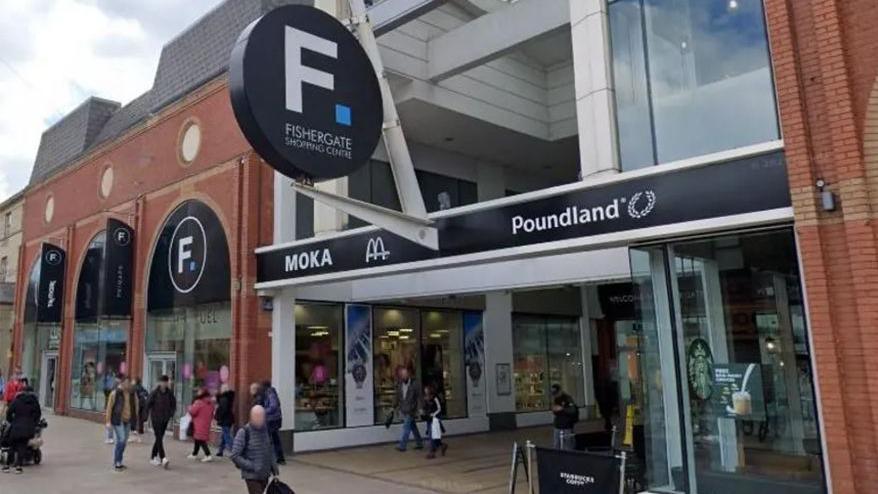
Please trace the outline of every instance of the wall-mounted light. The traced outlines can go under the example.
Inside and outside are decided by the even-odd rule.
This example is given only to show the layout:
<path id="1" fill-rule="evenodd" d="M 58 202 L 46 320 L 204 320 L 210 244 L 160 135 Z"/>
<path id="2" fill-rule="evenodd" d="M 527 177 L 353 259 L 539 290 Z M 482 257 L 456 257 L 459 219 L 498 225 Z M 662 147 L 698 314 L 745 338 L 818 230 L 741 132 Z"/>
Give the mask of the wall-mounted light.
<path id="1" fill-rule="evenodd" d="M 826 189 L 826 182 L 822 179 L 818 179 L 815 185 L 820 193 L 821 200 L 821 204 L 824 211 L 831 212 L 836 210 L 836 204 L 835 195 L 830 191 Z"/>

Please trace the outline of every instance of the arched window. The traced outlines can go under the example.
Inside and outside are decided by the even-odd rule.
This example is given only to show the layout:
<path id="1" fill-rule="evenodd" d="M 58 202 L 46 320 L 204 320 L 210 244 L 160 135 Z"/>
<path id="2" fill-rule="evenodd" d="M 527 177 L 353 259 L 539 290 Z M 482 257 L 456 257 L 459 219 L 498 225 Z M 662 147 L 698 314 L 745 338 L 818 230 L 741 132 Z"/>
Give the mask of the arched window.
<path id="1" fill-rule="evenodd" d="M 206 204 L 191 199 L 178 207 L 167 217 L 156 242 L 150 267 L 147 299 L 146 368 L 145 378 L 148 386 L 153 387 L 161 375 L 166 375 L 174 381 L 178 402 L 186 404 L 191 401 L 193 388 L 204 387 L 213 393 L 229 380 L 232 325 L 230 297 L 231 283 L 228 245 L 223 227 L 216 215 Z"/>
<path id="2" fill-rule="evenodd" d="M 58 354 L 61 337 L 61 315 L 63 311 L 63 292 L 64 254 L 62 249 L 46 244 L 41 250 L 41 255 L 34 262 L 29 273 L 24 311 L 22 352 L 20 361 L 23 374 L 37 393 L 41 404 L 46 407 L 53 407 L 55 396 L 55 379 L 57 375 Z M 43 263 L 49 261 L 46 270 L 49 274 L 43 273 Z M 48 278 L 41 283 L 42 276 Z"/>
<path id="3" fill-rule="evenodd" d="M 73 362 L 71 376 L 71 407 L 93 411 L 104 411 L 107 396 L 115 386 L 115 379 L 118 374 L 127 372 L 127 345 L 130 326 L 130 317 L 108 316 L 104 306 L 106 300 L 107 234 L 105 230 L 97 234 L 88 245 L 79 274 L 76 291 Z"/>

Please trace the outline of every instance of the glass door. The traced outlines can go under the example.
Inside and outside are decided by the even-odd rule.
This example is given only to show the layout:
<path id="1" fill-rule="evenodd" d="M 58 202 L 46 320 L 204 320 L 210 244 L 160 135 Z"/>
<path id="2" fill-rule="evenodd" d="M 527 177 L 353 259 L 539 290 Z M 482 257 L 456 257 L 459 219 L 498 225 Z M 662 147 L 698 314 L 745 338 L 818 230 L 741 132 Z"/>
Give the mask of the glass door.
<path id="1" fill-rule="evenodd" d="M 177 365 L 177 355 L 173 352 L 152 353 L 147 356 L 147 369 L 146 382 L 149 390 L 155 389 L 159 382 L 159 379 L 163 376 L 168 376 L 171 386 L 175 391 L 175 396 L 177 400 L 178 415 L 181 415 L 181 410 L 186 408 L 182 404 L 182 398 L 180 386 L 175 386 L 178 380 Z"/>
<path id="2" fill-rule="evenodd" d="M 57 371 L 58 355 L 56 352 L 47 352 L 43 354 L 41 371 L 40 388 L 39 392 L 42 406 L 48 408 L 53 408 L 55 396 L 55 384 Z"/>

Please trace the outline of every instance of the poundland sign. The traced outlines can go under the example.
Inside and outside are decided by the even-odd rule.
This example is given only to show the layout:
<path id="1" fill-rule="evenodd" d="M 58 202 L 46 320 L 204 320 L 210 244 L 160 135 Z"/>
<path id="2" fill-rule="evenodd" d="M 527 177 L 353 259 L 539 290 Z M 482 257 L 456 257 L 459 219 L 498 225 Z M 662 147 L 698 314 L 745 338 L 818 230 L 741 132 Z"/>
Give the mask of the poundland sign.
<path id="1" fill-rule="evenodd" d="M 359 42 L 346 27 L 333 17 L 315 8 L 303 6 L 285 6 L 273 10 L 247 27 L 240 36 L 232 52 L 230 64 L 230 84 L 232 105 L 240 128 L 252 146 L 269 165 L 291 178 L 329 179 L 348 175 L 364 164 L 374 152 L 380 136 L 383 119 L 381 92 L 372 64 Z"/>
<path id="2" fill-rule="evenodd" d="M 463 255 L 527 246 L 580 238 L 788 207 L 791 205 L 783 153 L 777 152 L 751 158 L 620 181 L 592 187 L 569 190 L 553 195 L 436 218 L 440 250 L 436 252 L 382 230 L 370 230 L 340 237 L 306 242 L 282 248 L 267 249 L 257 255 L 258 282 L 268 282 Z"/>

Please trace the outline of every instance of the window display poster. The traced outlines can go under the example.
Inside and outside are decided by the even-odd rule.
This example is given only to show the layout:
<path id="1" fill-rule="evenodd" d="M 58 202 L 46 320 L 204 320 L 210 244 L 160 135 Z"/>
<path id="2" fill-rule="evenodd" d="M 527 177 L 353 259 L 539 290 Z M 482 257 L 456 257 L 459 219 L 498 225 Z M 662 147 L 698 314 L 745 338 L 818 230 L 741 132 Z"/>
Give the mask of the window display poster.
<path id="1" fill-rule="evenodd" d="M 374 425 L 373 379 L 372 366 L 372 326 L 371 307 L 367 305 L 349 305 L 345 307 L 346 336 L 345 341 L 345 399 L 346 423 L 348 427 Z"/>
<path id="2" fill-rule="evenodd" d="M 484 336 L 481 312 L 464 312 L 463 317 L 464 345 L 464 352 L 466 372 L 468 416 L 472 417 L 486 415 L 486 399 L 484 371 Z"/>
<path id="3" fill-rule="evenodd" d="M 761 365 L 754 363 L 734 363 L 730 364 L 714 364 L 714 387 L 711 399 L 717 416 L 723 418 L 762 421 L 766 419 Z"/>

